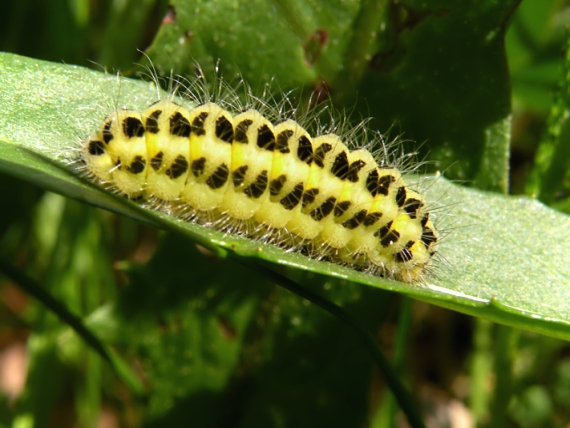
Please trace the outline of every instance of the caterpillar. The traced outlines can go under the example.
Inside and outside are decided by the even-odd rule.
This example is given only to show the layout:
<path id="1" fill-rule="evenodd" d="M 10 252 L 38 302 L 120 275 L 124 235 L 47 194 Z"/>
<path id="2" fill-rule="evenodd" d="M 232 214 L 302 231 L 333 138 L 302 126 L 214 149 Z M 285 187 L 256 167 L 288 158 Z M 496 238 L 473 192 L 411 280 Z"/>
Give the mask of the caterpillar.
<path id="1" fill-rule="evenodd" d="M 159 100 L 142 111 L 116 110 L 109 114 L 98 128 L 81 144 L 81 157 L 90 178 L 132 199 L 153 200 L 153 205 L 183 218 L 225 231 L 261 240 L 314 257 L 403 282 L 416 283 L 422 281 L 437 250 L 439 235 L 423 196 L 410 188 L 398 168 L 383 159 L 379 161 L 365 148 L 350 150 L 340 136 L 330 132 L 321 132 L 313 136 L 295 120 L 287 117 L 272 121 L 260 109 L 250 108 L 234 113 L 228 111 L 236 104 L 208 101 L 189 109 L 169 100 Z"/>

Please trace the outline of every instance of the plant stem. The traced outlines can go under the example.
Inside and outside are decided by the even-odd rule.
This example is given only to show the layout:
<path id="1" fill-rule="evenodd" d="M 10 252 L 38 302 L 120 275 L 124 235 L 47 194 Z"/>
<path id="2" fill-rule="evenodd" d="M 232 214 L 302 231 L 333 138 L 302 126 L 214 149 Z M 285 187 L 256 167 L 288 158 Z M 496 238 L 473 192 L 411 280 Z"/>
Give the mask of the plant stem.
<path id="1" fill-rule="evenodd" d="M 495 358 L 495 377 L 496 381 L 493 401 L 491 409 L 492 420 L 491 427 L 496 428 L 503 427 L 508 425 L 508 406 L 512 393 L 513 374 L 512 373 L 513 362 L 515 357 L 520 331 L 516 329 L 502 325 L 497 325 L 497 334 Z"/>
<path id="2" fill-rule="evenodd" d="M 471 384 L 470 401 L 470 407 L 477 426 L 481 425 L 488 412 L 489 398 L 489 392 L 488 381 L 492 366 L 492 355 L 491 346 L 492 342 L 491 335 L 493 327 L 493 323 L 482 319 L 476 319 L 475 324 L 475 329 L 473 341 L 474 347 L 470 371 Z"/>

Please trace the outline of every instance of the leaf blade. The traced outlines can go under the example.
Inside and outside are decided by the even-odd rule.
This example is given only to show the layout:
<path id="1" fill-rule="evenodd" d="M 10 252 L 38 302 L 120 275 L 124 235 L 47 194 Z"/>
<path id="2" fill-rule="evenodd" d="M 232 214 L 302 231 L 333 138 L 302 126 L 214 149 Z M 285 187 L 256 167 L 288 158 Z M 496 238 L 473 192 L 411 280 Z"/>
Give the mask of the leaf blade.
<path id="1" fill-rule="evenodd" d="M 93 124 L 102 119 L 101 99 L 117 97 L 115 79 L 82 68 L 47 63 L 0 53 L 0 71 L 4 84 L 2 88 L 10 101 L 0 108 L 2 140 L 8 140 L 0 145 L 0 169 L 66 195 L 149 221 L 159 226 L 185 234 L 196 242 L 236 259 L 254 257 L 283 267 L 271 267 L 284 270 L 288 276 L 298 274 L 292 267 L 338 279 L 337 283 L 347 280 L 402 293 L 421 300 L 476 316 L 570 340 L 570 267 L 564 262 L 570 255 L 563 244 L 570 239 L 570 218 L 529 199 L 508 197 L 468 189 L 452 184 L 441 178 L 425 178 L 429 199 L 447 207 L 449 218 L 455 223 L 441 243 L 441 254 L 451 268 L 443 268 L 435 275 L 429 277 L 425 287 L 413 286 L 363 274 L 343 267 L 308 259 L 299 254 L 290 253 L 243 238 L 228 235 L 174 219 L 163 213 L 147 209 L 106 191 L 84 183 L 61 165 L 62 153 L 67 153 L 77 142 L 69 121 Z M 157 91 L 145 83 L 122 79 L 120 87 L 122 97 L 133 95 L 133 108 L 144 105 Z M 34 80 L 21 75 L 21 69 L 38 69 Z M 71 77 L 81 82 L 79 94 L 76 84 L 66 88 Z M 35 95 L 23 102 L 19 96 L 24 92 Z M 46 90 L 45 86 L 64 88 L 63 92 Z M 16 89 L 10 83 L 18 82 Z"/>

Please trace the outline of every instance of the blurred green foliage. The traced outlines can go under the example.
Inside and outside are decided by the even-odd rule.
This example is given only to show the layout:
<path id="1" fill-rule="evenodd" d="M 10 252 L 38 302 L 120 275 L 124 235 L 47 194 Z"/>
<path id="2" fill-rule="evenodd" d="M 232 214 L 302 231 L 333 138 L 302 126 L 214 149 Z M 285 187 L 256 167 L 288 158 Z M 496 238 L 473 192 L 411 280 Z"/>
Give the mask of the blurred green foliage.
<path id="1" fill-rule="evenodd" d="M 345 325 L 307 302 L 242 267 L 189 246 L 183 237 L 160 233 L 144 224 L 79 204 L 2 174 L 0 180 L 4 209 L 0 210 L 0 256 L 9 258 L 64 303 L 130 363 L 150 392 L 147 403 L 140 402 L 83 342 L 42 305 L 25 298 L 8 279 L 1 282 L 0 344 L 5 350 L 24 343 L 29 367 L 25 387 L 14 400 L 1 380 L 0 422 L 7 426 L 96 426 L 102 414 L 120 426 L 350 426 L 395 427 L 395 408 L 366 351 Z M 163 0 L 62 1 L 28 0 L 6 3 L 0 26 L 0 50 L 46 59 L 130 72 L 141 59 L 135 48 L 145 49 L 159 72 L 193 73 L 195 60 L 211 74 L 217 61 L 227 79 L 239 71 L 255 88 L 272 76 L 283 90 L 303 88 L 297 99 L 322 90 L 329 91 L 338 109 L 354 109 L 353 116 L 374 116 L 373 126 L 385 132 L 396 123 L 396 132 L 424 144 L 424 154 L 449 176 L 488 190 L 507 191 L 509 164 L 511 191 L 533 195 L 567 212 L 569 78 L 568 36 L 564 28 L 570 20 L 570 3 L 560 0 L 484 1 L 459 6 L 452 0 L 413 1 L 243 2 L 173 1 L 171 9 Z M 337 287 L 317 276 L 311 286 L 356 315 L 374 331 L 385 348 L 393 350 L 398 365 L 421 403 L 426 420 L 440 414 L 458 418 L 457 406 L 483 426 L 565 426 L 570 418 L 570 360 L 566 342 L 500 327 L 477 325 L 473 343 L 473 320 L 415 301 L 399 320 L 396 313 L 402 299 L 391 293 L 350 283 Z M 458 403 L 471 402 L 471 413 Z"/>

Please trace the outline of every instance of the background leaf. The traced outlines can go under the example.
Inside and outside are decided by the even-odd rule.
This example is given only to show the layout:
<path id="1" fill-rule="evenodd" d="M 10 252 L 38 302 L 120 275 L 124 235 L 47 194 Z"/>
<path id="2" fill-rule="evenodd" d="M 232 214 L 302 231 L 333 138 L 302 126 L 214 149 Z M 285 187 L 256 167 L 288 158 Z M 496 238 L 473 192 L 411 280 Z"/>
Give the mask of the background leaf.
<path id="1" fill-rule="evenodd" d="M 466 7 L 451 0 L 392 2 L 331 1 L 326 7 L 301 1 L 269 3 L 259 0 L 235 9 L 230 2 L 207 2 L 195 7 L 181 0 L 173 2 L 169 20 L 164 22 L 148 53 L 155 67 L 166 72 L 173 69 L 182 74 L 192 74 L 195 61 L 203 66 L 218 63 L 226 78 L 239 71 L 253 87 L 274 77 L 283 90 L 304 88 L 305 92 L 328 90 L 338 108 L 353 107 L 365 117 L 372 117 L 371 128 L 386 131 L 396 125 L 396 132 L 405 132 L 405 137 L 418 142 L 428 141 L 423 153 L 436 161 L 435 166 L 454 179 L 473 180 L 479 171 L 483 174 L 487 165 L 481 163 L 485 158 L 486 134 L 507 120 L 510 112 L 510 91 L 503 41 L 507 20 L 520 0 L 501 1 L 487 0 Z M 501 170 L 507 171 L 507 156 L 501 156 Z M 251 27 L 264 29 L 259 32 L 251 31 Z"/>

